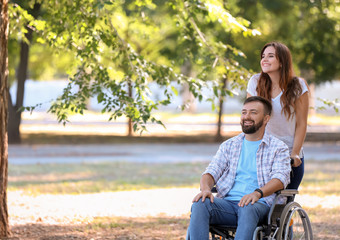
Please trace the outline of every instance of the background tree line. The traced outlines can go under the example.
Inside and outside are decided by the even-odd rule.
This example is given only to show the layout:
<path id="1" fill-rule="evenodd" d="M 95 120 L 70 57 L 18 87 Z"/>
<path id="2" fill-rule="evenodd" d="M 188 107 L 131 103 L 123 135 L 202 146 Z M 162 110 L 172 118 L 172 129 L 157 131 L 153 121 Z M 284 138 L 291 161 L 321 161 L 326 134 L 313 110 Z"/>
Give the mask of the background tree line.
<path id="1" fill-rule="evenodd" d="M 232 96 L 232 89 L 243 88 L 250 71 L 259 71 L 259 52 L 265 43 L 272 40 L 282 41 L 292 49 L 296 72 L 310 83 L 318 83 L 332 80 L 339 75 L 339 22 L 337 1 L 256 1 L 234 0 L 225 1 L 91 1 L 80 4 L 67 1 L 13 1 L 13 21 L 21 20 L 11 35 L 10 46 L 10 83 L 17 80 L 18 90 L 15 103 L 10 102 L 9 142 L 20 142 L 20 125 L 24 91 L 24 81 L 29 77 L 33 79 L 64 78 L 86 73 L 89 85 L 108 74 L 105 81 L 118 80 L 126 93 L 113 96 L 126 96 L 112 107 L 113 97 L 98 89 L 108 89 L 108 86 L 84 86 L 85 78 L 81 78 L 82 91 L 71 100 L 64 98 L 68 103 L 54 103 L 49 111 L 58 113 L 59 121 L 65 121 L 67 117 L 67 110 L 82 112 L 86 107 L 85 99 L 96 96 L 98 101 L 103 104 L 103 111 L 113 112 L 112 118 L 126 114 L 130 119 L 129 134 L 134 130 L 144 130 L 146 121 L 161 122 L 152 118 L 150 112 L 160 104 L 170 104 L 173 94 L 184 92 L 183 108 L 193 109 L 195 96 L 198 100 L 212 101 L 212 109 L 219 112 L 217 138 L 221 138 L 221 119 L 223 107 L 223 101 L 227 95 Z M 161 85 L 165 86 L 179 80 L 182 88 L 177 90 L 172 86 L 163 93 L 166 98 L 152 106 L 151 102 L 139 109 L 141 102 L 135 101 L 136 97 L 147 98 L 147 83 L 154 80 L 149 71 L 156 65 L 168 67 L 156 70 L 164 78 L 169 78 L 166 84 L 163 79 Z M 212 81 L 214 90 L 212 96 L 202 96 L 200 92 L 202 85 Z M 137 73 L 132 65 L 139 64 L 138 57 L 142 57 L 146 62 L 139 67 Z M 108 69 L 107 73 L 95 72 L 95 67 Z M 186 81 L 192 79 L 195 83 L 190 86 Z M 81 58 L 84 64 L 73 60 Z M 80 86 L 75 80 L 72 85 Z M 80 64 L 84 70 L 80 74 Z M 183 74 L 179 79 L 175 74 Z M 116 57 L 109 56 L 110 52 Z M 249 26 L 260 31 L 250 29 Z"/>
<path id="2" fill-rule="evenodd" d="M 332 80 L 339 75 L 339 12 L 337 1 L 257 1 L 253 0 L 211 1 L 149 1 L 89 1 L 82 4 L 65 1 L 12 1 L 12 17 L 13 27 L 10 36 L 10 83 L 18 81 L 18 90 L 15 103 L 10 100 L 9 142 L 20 142 L 21 111 L 24 93 L 24 82 L 28 77 L 32 79 L 57 79 L 83 75 L 80 82 L 75 80 L 71 85 L 81 87 L 82 91 L 74 95 L 72 100 L 66 97 L 70 95 L 69 91 L 64 93 L 64 102 L 54 103 L 49 111 L 57 113 L 60 121 L 66 121 L 68 110 L 82 112 L 86 107 L 86 98 L 95 97 L 103 106 L 103 111 L 113 112 L 112 118 L 122 115 L 129 116 L 129 135 L 133 130 L 143 130 L 147 121 L 160 122 L 149 114 L 160 104 L 169 104 L 174 94 L 184 93 L 183 108 L 193 109 L 194 103 L 193 98 L 203 101 L 212 101 L 212 110 L 219 112 L 217 138 L 221 138 L 221 118 L 225 96 L 233 96 L 232 89 L 243 89 L 251 71 L 259 72 L 259 52 L 265 43 L 272 40 L 282 41 L 292 50 L 296 72 L 310 83 L 319 83 Z M 147 83 L 154 80 L 158 73 L 159 84 L 168 88 L 164 92 L 165 98 L 154 105 L 150 102 L 142 107 L 144 99 L 138 102 L 134 98 L 149 99 Z M 117 80 L 123 93 L 110 96 L 102 90 L 111 88 L 103 85 L 91 86 L 99 79 L 106 81 Z M 201 96 L 200 89 L 208 82 L 213 84 L 212 96 Z M 180 81 L 181 89 L 170 86 L 174 81 Z M 112 104 L 117 96 L 124 97 L 118 103 Z M 94 68 L 106 68 L 105 73 Z M 130 67 L 135 64 L 140 64 L 138 68 Z M 154 69 L 164 65 L 165 69 Z M 156 71 L 153 77 L 149 71 Z M 111 89 L 114 93 L 118 88 Z M 141 63 L 140 58 L 145 62 Z"/>

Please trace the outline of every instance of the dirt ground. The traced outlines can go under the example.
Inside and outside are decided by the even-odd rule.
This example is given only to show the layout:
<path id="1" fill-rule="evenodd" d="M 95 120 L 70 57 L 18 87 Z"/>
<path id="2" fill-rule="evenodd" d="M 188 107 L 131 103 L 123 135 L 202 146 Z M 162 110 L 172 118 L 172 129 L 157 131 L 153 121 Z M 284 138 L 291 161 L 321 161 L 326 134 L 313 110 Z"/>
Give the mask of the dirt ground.
<path id="1" fill-rule="evenodd" d="M 11 214 L 10 218 L 12 235 L 7 239 L 48 240 L 87 239 L 85 240 L 106 239 L 185 239 L 186 230 L 189 223 L 189 216 L 190 200 L 197 189 L 185 188 L 160 189 L 107 193 L 70 195 L 45 195 L 33 196 L 10 192 L 9 199 Z M 320 197 L 305 195 L 296 199 L 307 211 L 312 223 L 314 235 L 314 239 L 340 239 L 340 214 L 339 210 L 340 200 L 337 195 Z M 174 196 L 177 192 L 178 196 L 168 201 L 169 196 Z M 138 199 L 135 204 L 133 199 Z M 68 206 L 65 202 L 69 202 Z"/>
<path id="2" fill-rule="evenodd" d="M 18 239 L 37 240 L 55 240 L 78 239 L 95 240 L 100 239 L 104 240 L 115 239 L 185 239 L 186 228 L 188 224 L 188 218 L 178 218 L 175 217 L 171 218 L 120 218 L 118 224 L 116 219 L 107 219 L 107 223 L 98 225 L 94 224 L 70 225 L 52 225 L 40 223 L 20 225 L 12 227 L 12 235 L 9 239 L 14 240 Z M 331 219 L 334 221 L 329 221 L 326 223 L 314 223 L 313 225 L 314 239 L 340 239 L 340 236 L 333 233 L 339 232 L 339 223 L 336 222 L 336 219 Z M 327 212 L 325 216 L 319 216 L 322 218 L 327 218 Z M 340 217 L 338 213 L 337 220 Z"/>
<path id="3" fill-rule="evenodd" d="M 58 225 L 38 224 L 40 223 L 21 225 L 12 227 L 12 237 L 7 239 L 23 239 L 34 240 L 32 239 L 47 240 L 82 239 L 90 240 L 101 239 L 105 240 L 114 239 L 185 239 L 186 227 L 188 223 L 188 219 L 180 218 L 120 218 L 118 224 L 116 219 L 106 219 L 107 223 L 101 223 L 100 226 L 93 224 L 71 225 Z"/>

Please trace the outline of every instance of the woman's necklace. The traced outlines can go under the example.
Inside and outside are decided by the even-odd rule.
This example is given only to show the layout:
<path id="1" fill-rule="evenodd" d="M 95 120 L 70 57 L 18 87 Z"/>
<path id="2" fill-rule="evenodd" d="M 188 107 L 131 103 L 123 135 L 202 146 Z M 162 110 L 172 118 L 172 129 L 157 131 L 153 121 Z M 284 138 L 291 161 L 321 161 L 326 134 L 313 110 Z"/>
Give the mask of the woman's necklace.
<path id="1" fill-rule="evenodd" d="M 272 86 L 271 90 L 272 88 L 272 91 L 274 91 L 279 88 L 277 87 L 279 86 Z"/>

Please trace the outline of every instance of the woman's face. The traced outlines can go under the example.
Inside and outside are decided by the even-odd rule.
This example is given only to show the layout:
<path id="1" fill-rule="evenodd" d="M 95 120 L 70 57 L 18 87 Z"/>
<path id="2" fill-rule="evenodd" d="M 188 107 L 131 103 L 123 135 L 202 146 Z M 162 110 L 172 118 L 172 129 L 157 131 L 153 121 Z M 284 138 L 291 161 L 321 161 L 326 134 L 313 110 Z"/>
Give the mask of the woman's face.
<path id="1" fill-rule="evenodd" d="M 260 61 L 262 71 L 267 74 L 279 71 L 280 67 L 280 63 L 277 57 L 276 56 L 276 51 L 274 47 L 272 46 L 268 46 L 263 52 L 262 56 L 261 57 L 261 63 Z"/>

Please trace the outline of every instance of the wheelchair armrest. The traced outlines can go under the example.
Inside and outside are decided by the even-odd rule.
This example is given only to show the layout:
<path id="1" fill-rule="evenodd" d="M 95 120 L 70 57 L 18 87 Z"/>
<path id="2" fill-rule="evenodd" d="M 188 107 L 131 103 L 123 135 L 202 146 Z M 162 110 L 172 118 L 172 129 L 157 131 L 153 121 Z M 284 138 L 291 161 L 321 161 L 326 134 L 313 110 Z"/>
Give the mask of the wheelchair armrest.
<path id="1" fill-rule="evenodd" d="M 275 191 L 276 195 L 289 196 L 293 196 L 299 193 L 297 190 L 293 189 L 282 189 L 284 190 L 280 190 L 276 192 Z M 211 190 L 212 193 L 217 193 L 217 190 L 215 185 Z"/>
<path id="2" fill-rule="evenodd" d="M 284 189 L 279 191 L 278 192 L 277 190 L 276 195 L 287 196 L 287 197 L 289 196 L 293 196 L 299 193 L 299 191 L 294 189 Z"/>

